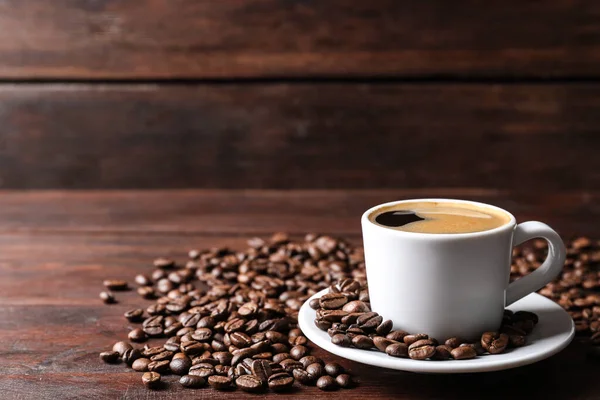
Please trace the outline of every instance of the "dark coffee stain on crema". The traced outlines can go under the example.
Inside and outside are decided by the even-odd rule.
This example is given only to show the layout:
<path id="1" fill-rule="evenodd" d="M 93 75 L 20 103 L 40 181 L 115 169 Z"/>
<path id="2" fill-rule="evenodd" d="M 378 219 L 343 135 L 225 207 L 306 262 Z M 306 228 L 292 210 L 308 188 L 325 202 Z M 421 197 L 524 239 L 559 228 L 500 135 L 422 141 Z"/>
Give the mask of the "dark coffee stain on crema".
<path id="1" fill-rule="evenodd" d="M 409 210 L 398 210 L 394 211 L 390 211 L 377 215 L 375 220 L 378 224 L 390 227 L 398 227 L 403 226 L 410 223 L 420 221 L 426 219 L 419 216 L 414 212 Z"/>

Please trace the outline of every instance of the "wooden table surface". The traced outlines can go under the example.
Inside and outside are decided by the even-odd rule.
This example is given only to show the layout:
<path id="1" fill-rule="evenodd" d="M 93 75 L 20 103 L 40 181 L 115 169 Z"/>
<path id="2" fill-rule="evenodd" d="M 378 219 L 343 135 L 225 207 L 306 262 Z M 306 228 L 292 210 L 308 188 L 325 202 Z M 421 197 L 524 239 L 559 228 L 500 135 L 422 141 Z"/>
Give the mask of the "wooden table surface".
<path id="1" fill-rule="evenodd" d="M 240 398 L 243 392 L 217 393 L 211 389 L 184 390 L 177 383 L 162 391 L 150 392 L 142 386 L 139 374 L 122 365 L 105 365 L 98 360 L 98 353 L 126 336 L 129 324 L 121 315 L 125 310 L 144 303 L 133 291 L 120 294 L 118 304 L 106 306 L 98 298 L 103 279 L 108 277 L 132 280 L 134 274 L 150 270 L 153 258 L 166 255 L 183 261 L 188 249 L 219 246 L 244 249 L 246 237 L 284 230 L 297 235 L 310 231 L 340 235 L 360 244 L 359 217 L 362 211 L 380 202 L 405 198 L 440 196 L 481 200 L 502 206 L 515 214 L 518 220 L 539 219 L 553 226 L 565 237 L 578 234 L 600 237 L 598 192 L 565 192 L 548 195 L 472 189 L 439 189 L 433 190 L 338 191 L 255 191 L 180 190 L 162 191 L 0 191 L 0 399 L 127 398 Z M 386 370 L 341 360 L 360 380 L 359 388 L 328 393 L 309 386 L 292 392 L 294 398 L 326 397 L 355 399 L 373 397 L 405 399 L 454 399 L 509 398 L 594 399 L 600 397 L 600 362 L 586 356 L 584 345 L 575 341 L 566 350 L 547 360 L 525 367 L 501 372 L 457 375 L 428 375 Z M 314 353 L 329 360 L 337 358 L 317 349 Z M 268 394 L 254 397 L 273 397 L 282 395 Z"/>

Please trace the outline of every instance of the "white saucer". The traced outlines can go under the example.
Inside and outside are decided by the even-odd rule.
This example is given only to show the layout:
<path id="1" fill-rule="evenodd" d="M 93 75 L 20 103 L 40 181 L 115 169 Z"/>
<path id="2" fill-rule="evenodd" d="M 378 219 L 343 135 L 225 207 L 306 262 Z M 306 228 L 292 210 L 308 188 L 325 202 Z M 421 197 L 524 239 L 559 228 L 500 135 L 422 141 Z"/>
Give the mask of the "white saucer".
<path id="1" fill-rule="evenodd" d="M 573 321 L 568 313 L 556 303 L 538 294 L 533 293 L 520 300 L 509 307 L 512 311 L 525 310 L 534 312 L 539 316 L 539 321 L 531 335 L 527 337 L 527 345 L 501 354 L 480 356 L 474 359 L 466 360 L 424 361 L 391 357 L 384 353 L 374 350 L 363 350 L 352 348 L 344 348 L 332 344 L 327 333 L 314 325 L 315 311 L 307 305 L 312 298 L 318 298 L 327 293 L 328 288 L 313 296 L 303 304 L 299 312 L 298 319 L 300 327 L 309 340 L 318 346 L 338 356 L 362 363 L 385 368 L 424 373 L 465 373 L 493 371 L 513 368 L 533 363 L 549 357 L 564 349 L 571 341 L 576 333 Z"/>

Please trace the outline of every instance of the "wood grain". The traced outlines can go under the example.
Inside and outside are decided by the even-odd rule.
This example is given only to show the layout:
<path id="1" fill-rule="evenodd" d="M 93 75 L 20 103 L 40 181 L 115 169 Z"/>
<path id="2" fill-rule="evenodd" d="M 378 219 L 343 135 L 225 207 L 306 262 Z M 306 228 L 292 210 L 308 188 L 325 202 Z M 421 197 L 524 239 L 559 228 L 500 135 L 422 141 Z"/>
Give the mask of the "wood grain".
<path id="1" fill-rule="evenodd" d="M 450 84 L 229 84 L 186 85 L 0 85 L 0 186 L 7 188 L 342 188 L 413 188 L 462 187 L 557 191 L 576 189 L 596 190 L 600 188 L 600 160 L 596 153 L 600 145 L 598 84 L 515 84 L 493 85 Z"/>
<path id="2" fill-rule="evenodd" d="M 600 219 L 600 193 L 588 191 L 577 192 L 543 193 L 534 190 L 526 192 L 455 188 L 448 189 L 350 190 L 305 190 L 299 191 L 229 190 L 75 191 L 0 191 L 0 233 L 13 234 L 25 233 L 38 234 L 57 233 L 76 236 L 82 232 L 91 235 L 87 240 L 94 242 L 97 234 L 136 234 L 148 236 L 148 244 L 157 236 L 170 235 L 183 238 L 196 235 L 206 235 L 207 240 L 215 241 L 224 236 L 242 238 L 252 235 L 267 235 L 277 231 L 286 231 L 297 235 L 312 231 L 355 237 L 360 235 L 360 215 L 371 206 L 395 200 L 417 198 L 453 198 L 475 200 L 500 206 L 514 214 L 518 221 L 543 220 L 567 236 L 582 234 L 600 237 L 600 226 L 589 222 Z M 22 255 L 26 256 L 28 243 L 22 243 Z M 53 245 L 48 245 L 47 252 L 54 252 Z"/>
<path id="3" fill-rule="evenodd" d="M 247 236 L 257 233 L 267 236 L 270 230 L 338 232 L 360 244 L 358 218 L 364 207 L 395 198 L 440 195 L 478 199 L 505 206 L 521 216 L 539 219 L 570 235 L 583 228 L 591 235 L 600 235 L 597 224 L 592 223 L 598 218 L 597 194 L 558 194 L 542 202 L 535 192 L 528 196 L 507 192 L 466 189 L 428 191 L 422 190 L 386 191 L 128 191 L 98 191 L 0 192 L 0 389 L 3 399 L 111 399 L 115 398 L 138 399 L 239 398 L 240 392 L 217 393 L 208 388 L 196 391 L 182 389 L 173 376 L 164 377 L 169 384 L 162 390 L 149 393 L 140 382 L 140 375 L 121 365 L 105 365 L 98 360 L 97 354 L 125 336 L 132 325 L 121 316 L 125 310 L 148 303 L 131 291 L 117 294 L 118 303 L 106 307 L 97 297 L 103 278 L 120 278 L 131 280 L 136 273 L 151 270 L 150 261 L 162 254 L 182 261 L 190 248 L 225 246 L 242 250 Z M 584 346 L 574 342 L 563 352 L 547 360 L 525 367 L 502 372 L 446 376 L 414 374 L 380 369 L 342 360 L 317 349 L 316 354 L 326 359 L 339 361 L 361 379 L 357 389 L 326 393 L 311 386 L 292 392 L 293 398 L 344 398 L 453 399 L 561 398 L 589 400 L 597 398 L 599 363 L 585 356 Z M 327 210 L 332 210 L 334 218 L 326 218 Z"/>
<path id="4" fill-rule="evenodd" d="M 451 4 L 442 0 L 423 2 L 380 0 L 283 1 L 279 0 L 175 0 L 167 2 L 155 0 L 47 1 L 25 0 L 5 0 L 0 5 L 0 23 L 4 33 L 0 38 L 0 78 L 23 79 L 161 79 L 232 78 L 420 76 L 533 77 L 597 76 L 600 57 L 600 5 L 596 2 L 573 2 L 565 0 L 538 2 L 507 1 L 491 2 L 467 0 Z"/>

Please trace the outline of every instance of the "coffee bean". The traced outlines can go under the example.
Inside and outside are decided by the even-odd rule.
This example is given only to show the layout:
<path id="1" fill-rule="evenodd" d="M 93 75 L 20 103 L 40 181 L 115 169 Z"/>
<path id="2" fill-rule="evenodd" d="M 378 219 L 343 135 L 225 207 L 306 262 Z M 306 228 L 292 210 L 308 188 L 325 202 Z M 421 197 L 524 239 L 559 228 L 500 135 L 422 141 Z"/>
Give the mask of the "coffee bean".
<path id="1" fill-rule="evenodd" d="M 247 334 L 240 332 L 235 332 L 229 335 L 230 342 L 237 347 L 241 348 L 248 347 L 252 344 L 252 342 L 251 338 Z"/>
<path id="2" fill-rule="evenodd" d="M 116 303 L 116 300 L 113 294 L 112 293 L 103 291 L 104 292 L 100 292 L 99 296 L 102 301 L 106 304 L 109 304 Z"/>
<path id="3" fill-rule="evenodd" d="M 367 290 L 363 290 L 359 292 L 359 300 L 365 302 L 369 302 L 370 300 L 369 295 Z"/>
<path id="4" fill-rule="evenodd" d="M 195 328 L 198 323 L 202 317 L 201 314 L 189 314 L 185 315 L 181 314 L 184 316 L 180 317 L 180 321 L 184 327 Z"/>
<path id="5" fill-rule="evenodd" d="M 382 336 L 386 336 L 391 330 L 393 326 L 393 322 L 391 320 L 387 320 L 382 322 L 379 326 L 377 326 L 375 330 L 378 335 Z"/>
<path id="6" fill-rule="evenodd" d="M 303 385 L 311 385 L 315 382 L 314 381 L 313 377 L 304 370 L 300 369 L 294 369 L 293 372 L 293 377 L 299 382 Z"/>
<path id="7" fill-rule="evenodd" d="M 319 299 L 319 303 L 321 308 L 331 310 L 338 309 L 345 305 L 348 301 L 347 297 L 340 293 L 329 293 L 324 295 Z M 343 311 L 351 312 L 347 310 Z"/>
<path id="8" fill-rule="evenodd" d="M 320 311 L 319 316 L 324 320 L 328 322 L 340 322 L 343 317 L 344 317 L 349 314 L 348 313 L 342 310 L 330 310 L 320 309 L 318 312 Z"/>
<path id="9" fill-rule="evenodd" d="M 239 331 L 243 329 L 244 327 L 245 322 L 246 321 L 241 318 L 234 318 L 226 323 L 224 328 L 225 332 L 230 333 Z"/>
<path id="10" fill-rule="evenodd" d="M 506 348 L 508 344 L 509 340 L 509 336 L 503 333 L 493 332 L 485 332 L 481 338 L 481 344 L 483 348 L 491 354 L 497 354 L 503 352 Z"/>
<path id="11" fill-rule="evenodd" d="M 166 307 L 162 304 L 156 304 L 149 306 L 146 310 L 147 313 L 152 316 L 161 315 L 162 315 L 166 313 Z"/>
<path id="12" fill-rule="evenodd" d="M 165 326 L 163 333 L 167 336 L 170 337 L 174 336 L 183 326 L 180 322 L 176 322 L 171 325 L 167 327 Z"/>
<path id="13" fill-rule="evenodd" d="M 326 363 L 324 369 L 325 367 L 325 372 L 329 375 L 335 377 L 344 372 L 344 369 L 340 364 L 333 362 L 329 363 Z"/>
<path id="14" fill-rule="evenodd" d="M 280 343 L 275 343 L 271 345 L 271 348 L 274 353 L 289 353 L 290 350 L 288 346 L 284 344 Z"/>
<path id="15" fill-rule="evenodd" d="M 315 325 L 320 329 L 324 331 L 325 331 L 330 328 L 332 323 L 321 318 L 318 318 L 314 320 Z"/>
<path id="16" fill-rule="evenodd" d="M 460 346 L 451 350 L 451 355 L 453 359 L 459 360 L 475 358 L 477 355 L 477 353 L 473 347 L 467 346 Z"/>
<path id="17" fill-rule="evenodd" d="M 383 318 L 376 313 L 370 312 L 362 315 L 357 318 L 357 324 L 359 324 L 361 329 L 374 329 L 383 322 Z"/>
<path id="18" fill-rule="evenodd" d="M 351 376 L 347 374 L 340 374 L 335 379 L 340 388 L 351 388 L 354 384 L 354 382 Z"/>
<path id="19" fill-rule="evenodd" d="M 349 337 L 343 334 L 336 334 L 332 336 L 331 341 L 332 343 L 341 347 L 350 347 L 351 343 L 352 343 Z"/>
<path id="20" fill-rule="evenodd" d="M 526 340 L 525 336 L 519 335 L 509 335 L 509 345 L 512 347 L 521 347 L 525 345 L 526 341 Z"/>
<path id="21" fill-rule="evenodd" d="M 189 371 L 192 365 L 192 362 L 190 358 L 184 355 L 183 357 L 173 358 L 170 362 L 169 367 L 172 372 L 177 375 L 186 375 Z"/>
<path id="22" fill-rule="evenodd" d="M 325 391 L 329 391 L 338 389 L 338 385 L 336 381 L 333 377 L 329 376 L 323 376 L 318 379 L 316 384 L 318 388 Z"/>
<path id="23" fill-rule="evenodd" d="M 162 335 L 163 333 L 163 329 L 162 325 L 158 324 L 148 324 L 148 325 L 142 327 L 143 332 L 148 336 L 153 337 L 157 337 Z"/>
<path id="24" fill-rule="evenodd" d="M 284 370 L 288 372 L 292 372 L 293 369 L 299 368 L 303 368 L 303 366 L 300 362 L 290 358 L 289 358 L 279 363 Z"/>
<path id="25" fill-rule="evenodd" d="M 147 275 L 139 274 L 138 274 L 134 279 L 137 285 L 142 286 L 147 286 L 152 285 L 152 281 L 151 280 Z"/>
<path id="26" fill-rule="evenodd" d="M 194 365 L 193 365 L 189 368 L 188 373 L 190 375 L 200 376 L 201 377 L 206 378 L 215 374 L 215 371 L 214 366 L 209 363 L 201 362 L 201 363 Z"/>
<path id="27" fill-rule="evenodd" d="M 277 373 L 270 376 L 268 380 L 268 385 L 270 389 L 276 392 L 280 392 L 288 390 L 291 388 L 294 382 L 294 378 L 286 373 Z"/>
<path id="28" fill-rule="evenodd" d="M 403 340 L 406 344 L 410 346 L 412 344 L 420 340 L 429 339 L 429 338 L 427 334 L 412 334 L 404 336 Z"/>
<path id="29" fill-rule="evenodd" d="M 592 243 L 590 239 L 586 237 L 578 237 L 578 238 L 574 240 L 571 244 L 572 247 L 577 250 L 589 247 Z"/>
<path id="30" fill-rule="evenodd" d="M 445 345 L 452 349 L 458 347 L 460 344 L 465 343 L 466 343 L 466 340 L 462 340 L 464 339 L 457 337 L 453 337 L 448 339 L 444 342 L 444 346 Z"/>
<path id="31" fill-rule="evenodd" d="M 148 365 L 150 364 L 151 360 L 147 358 L 137 358 L 132 364 L 132 369 L 138 372 L 147 372 L 148 370 Z"/>
<path id="32" fill-rule="evenodd" d="M 342 324 L 348 325 L 355 324 L 358 317 L 364 313 L 350 313 L 346 315 L 340 320 Z"/>
<path id="33" fill-rule="evenodd" d="M 149 347 L 147 344 L 142 351 L 142 355 L 149 358 L 164 351 L 164 348 L 161 346 Z"/>
<path id="34" fill-rule="evenodd" d="M 151 279 L 154 281 L 157 281 L 166 277 L 167 275 L 168 274 L 164 271 L 159 269 L 157 269 L 153 271 L 151 275 Z"/>
<path id="35" fill-rule="evenodd" d="M 319 298 L 315 298 L 309 301 L 309 307 L 313 309 L 314 310 L 316 310 L 320 308 L 320 300 Z"/>
<path id="36" fill-rule="evenodd" d="M 217 390 L 227 390 L 232 388 L 233 380 L 229 377 L 222 376 L 218 375 L 213 375 L 208 377 L 208 382 L 210 386 L 211 386 Z"/>
<path id="37" fill-rule="evenodd" d="M 134 342 L 143 342 L 147 340 L 147 336 L 145 332 L 140 328 L 135 328 L 137 329 L 134 329 L 128 333 L 128 339 Z"/>
<path id="38" fill-rule="evenodd" d="M 100 358 L 103 362 L 108 363 L 116 363 L 118 360 L 120 356 L 119 352 L 112 350 L 114 351 L 109 351 L 100 353 Z"/>
<path id="39" fill-rule="evenodd" d="M 139 308 L 135 309 L 133 309 L 128 311 L 124 313 L 124 316 L 128 321 L 133 322 L 139 322 L 143 320 L 143 318 L 144 310 Z"/>
<path id="40" fill-rule="evenodd" d="M 261 353 L 270 351 L 274 353 L 276 353 L 283 350 L 283 351 L 287 350 L 287 347 L 283 347 L 279 346 L 279 344 L 273 344 L 272 346 L 269 340 L 263 340 L 252 344 L 250 347 L 252 349 L 257 353 Z M 273 347 L 273 345 L 277 345 L 278 346 Z"/>
<path id="41" fill-rule="evenodd" d="M 217 352 L 213 353 L 213 358 L 215 359 L 222 365 L 230 366 L 233 356 L 231 353 L 224 351 L 222 352 Z"/>
<path id="42" fill-rule="evenodd" d="M 158 258 L 154 260 L 153 264 L 155 268 L 164 269 L 166 269 L 171 268 L 175 266 L 175 262 L 172 260 L 165 258 Z"/>
<path id="43" fill-rule="evenodd" d="M 345 335 L 346 333 L 346 331 L 338 329 L 332 327 L 327 330 L 327 334 L 332 338 L 336 335 Z M 352 335 L 354 335 L 353 333 Z M 351 337 L 350 335 L 349 337 Z"/>
<path id="44" fill-rule="evenodd" d="M 137 292 L 140 297 L 147 299 L 152 299 L 156 297 L 154 290 L 151 286 L 142 286 L 137 289 Z"/>
<path id="45" fill-rule="evenodd" d="M 450 358 L 451 358 L 451 353 L 452 349 L 450 346 L 446 345 L 438 345 L 434 354 L 431 358 L 434 360 L 446 360 Z"/>
<path id="46" fill-rule="evenodd" d="M 408 346 L 408 354 L 411 359 L 419 360 L 423 360 L 431 357 L 435 354 L 436 348 L 436 344 L 431 340 L 427 339 L 423 339 L 415 342 Z"/>
<path id="47" fill-rule="evenodd" d="M 309 365 L 305 368 L 305 369 L 308 374 L 309 374 L 310 378 L 314 381 L 325 374 L 325 369 L 323 365 L 319 363 L 314 363 Z"/>
<path id="48" fill-rule="evenodd" d="M 192 359 L 192 365 L 208 364 L 213 366 L 213 367 L 219 364 L 218 360 L 212 358 L 210 352 L 206 352 Z"/>
<path id="49" fill-rule="evenodd" d="M 164 373 L 168 373 L 169 371 L 169 364 L 170 364 L 169 360 L 162 360 L 160 361 L 153 361 L 148 364 L 148 370 L 152 372 Z"/>
<path id="50" fill-rule="evenodd" d="M 316 363 L 320 364 L 324 366 L 324 364 L 323 360 L 317 357 L 313 356 L 306 356 L 302 358 L 298 361 L 302 364 L 305 369 L 311 364 Z"/>
<path id="51" fill-rule="evenodd" d="M 164 278 L 159 280 L 156 284 L 156 290 L 161 293 L 165 294 L 169 292 L 175 288 L 175 285 L 168 278 Z"/>
<path id="52" fill-rule="evenodd" d="M 403 338 L 408 335 L 408 332 L 407 332 L 400 330 L 396 330 L 389 333 L 385 336 L 386 338 L 394 341 L 401 342 L 405 339 Z"/>
<path id="53" fill-rule="evenodd" d="M 382 336 L 376 336 L 372 338 L 374 346 L 380 351 L 385 352 L 387 347 L 392 344 L 397 343 L 396 341 L 387 338 Z"/>
<path id="54" fill-rule="evenodd" d="M 295 336 L 297 337 L 290 338 L 289 341 L 290 345 L 294 346 L 299 345 L 304 345 L 308 343 L 308 339 L 304 336 Z"/>
<path id="55" fill-rule="evenodd" d="M 303 334 L 300 328 L 293 328 L 295 329 L 291 329 L 288 333 L 288 338 L 295 338 L 293 337 L 303 336 Z"/>
<path id="56" fill-rule="evenodd" d="M 189 341 L 183 342 L 183 340 L 180 346 L 180 350 L 184 353 L 190 356 L 198 355 L 199 354 L 206 350 L 205 349 L 203 344 L 195 341 Z"/>
<path id="57" fill-rule="evenodd" d="M 121 341 L 114 343 L 112 350 L 115 351 L 122 357 L 125 352 L 125 351 L 129 350 L 133 348 L 128 342 Z"/>
<path id="58" fill-rule="evenodd" d="M 250 317 L 254 315 L 259 311 L 259 307 L 257 303 L 253 302 L 248 302 L 239 307 L 238 312 L 241 316 L 246 317 Z"/>
<path id="59" fill-rule="evenodd" d="M 395 342 L 386 347 L 385 350 L 385 354 L 386 352 L 389 356 L 396 357 L 408 357 L 408 347 L 405 343 Z"/>
<path id="60" fill-rule="evenodd" d="M 289 353 L 292 359 L 299 360 L 308 354 L 309 351 L 308 348 L 302 345 L 297 345 L 291 348 Z"/>
<path id="61" fill-rule="evenodd" d="M 596 332 L 590 337 L 590 341 L 592 345 L 600 345 L 600 332 Z"/>
<path id="62" fill-rule="evenodd" d="M 272 370 L 268 361 L 264 360 L 254 360 L 251 366 L 251 370 L 253 374 L 257 377 L 265 384 L 267 383 L 268 377 L 272 374 Z"/>
<path id="63" fill-rule="evenodd" d="M 272 359 L 273 359 L 274 362 L 279 363 L 287 359 L 289 359 L 291 358 L 289 354 L 290 353 L 278 353 L 280 354 L 275 354 Z"/>
<path id="64" fill-rule="evenodd" d="M 233 358 L 231 364 L 233 366 L 237 365 L 238 363 L 242 361 L 246 358 L 250 358 L 254 355 L 258 353 L 256 350 L 252 348 L 247 348 L 239 350 L 237 352 L 233 353 Z"/>
<path id="65" fill-rule="evenodd" d="M 374 345 L 373 341 L 370 337 L 363 335 L 357 335 L 352 339 L 352 343 L 356 348 L 363 349 L 369 349 L 373 347 Z"/>
<path id="66" fill-rule="evenodd" d="M 201 388 L 205 386 L 207 381 L 203 378 L 199 376 L 189 375 L 185 375 L 181 377 L 179 381 L 182 386 L 188 388 Z"/>
<path id="67" fill-rule="evenodd" d="M 480 342 L 475 342 L 477 343 L 464 343 L 459 346 L 460 347 L 470 347 L 474 349 L 477 355 L 483 355 L 486 351 L 482 346 Z"/>
<path id="68" fill-rule="evenodd" d="M 120 280 L 111 279 L 107 280 L 104 280 L 103 283 L 106 288 L 113 291 L 126 290 L 128 289 L 128 285 L 126 281 Z"/>
<path id="69" fill-rule="evenodd" d="M 369 312 L 371 311 L 369 306 L 364 302 L 359 300 L 355 300 L 349 302 L 344 305 L 343 304 L 342 310 L 345 311 L 349 313 L 362 313 Z"/>
<path id="70" fill-rule="evenodd" d="M 130 366 L 132 365 L 134 361 L 142 357 L 142 352 L 138 349 L 129 349 L 124 352 L 122 356 L 123 362 Z"/>
<path id="71" fill-rule="evenodd" d="M 153 389 L 157 388 L 160 384 L 161 379 L 161 375 L 159 373 L 155 372 L 145 372 L 142 377 L 142 381 L 145 386 L 151 389 Z"/>
<path id="72" fill-rule="evenodd" d="M 211 339 L 213 335 L 213 332 L 208 328 L 199 328 L 194 331 L 191 335 L 194 340 L 201 341 L 206 341 Z"/>
<path id="73" fill-rule="evenodd" d="M 254 393 L 261 391 L 263 388 L 263 381 L 255 375 L 243 375 L 238 377 L 235 382 L 238 388 L 242 390 L 247 392 Z"/>
<path id="74" fill-rule="evenodd" d="M 273 331 L 269 331 L 265 333 L 265 338 L 269 340 L 273 343 L 281 343 L 285 344 L 288 343 L 288 339 L 289 340 L 287 336 L 279 332 Z"/>

